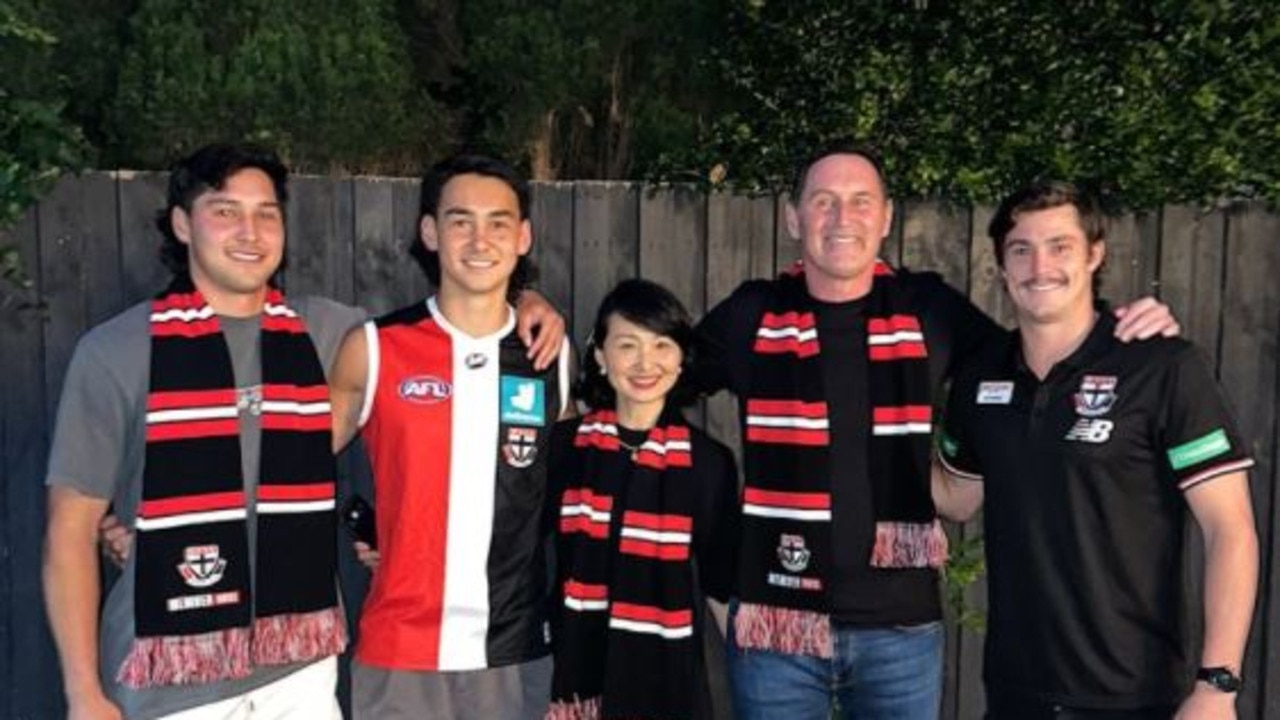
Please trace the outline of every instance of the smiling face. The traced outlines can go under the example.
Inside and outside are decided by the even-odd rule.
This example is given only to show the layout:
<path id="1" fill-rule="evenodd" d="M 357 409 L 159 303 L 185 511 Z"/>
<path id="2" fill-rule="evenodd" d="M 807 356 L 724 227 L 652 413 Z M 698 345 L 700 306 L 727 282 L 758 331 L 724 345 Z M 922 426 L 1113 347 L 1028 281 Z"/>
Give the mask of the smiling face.
<path id="1" fill-rule="evenodd" d="M 435 216 L 423 216 L 419 231 L 426 248 L 439 254 L 442 294 L 464 293 L 474 295 L 498 294 L 505 297 L 508 283 L 519 259 L 529 251 L 532 241 L 531 224 L 521 216 L 518 198 L 514 190 L 502 179 L 476 174 L 461 174 L 450 179 L 441 191 Z"/>
<path id="2" fill-rule="evenodd" d="M 661 413 L 668 394 L 675 385 L 681 372 L 683 353 L 677 341 L 670 336 L 658 334 L 615 313 L 608 317 L 606 337 L 602 345 L 594 350 L 595 358 L 616 394 L 616 407 L 620 421 L 626 426 L 636 429 L 643 429 L 653 424 Z"/>
<path id="3" fill-rule="evenodd" d="M 1018 214 L 1004 241 L 1001 260 L 1006 288 L 1015 305 L 1020 323 L 1053 323 L 1087 316 L 1093 312 L 1093 277 L 1105 258 L 1105 243 L 1100 240 L 1091 243 L 1087 238 L 1075 205 L 1062 205 L 1054 208 L 1025 211 Z"/>
<path id="4" fill-rule="evenodd" d="M 886 195 L 882 180 L 874 164 L 858 154 L 838 153 L 823 157 L 807 170 L 800 196 L 786 206 L 786 220 L 789 232 L 800 242 L 805 268 L 805 277 L 810 293 L 821 301 L 838 302 L 856 299 L 870 291 L 875 261 L 892 222 L 892 204 Z"/>
<path id="5" fill-rule="evenodd" d="M 257 168 L 246 168 L 228 176 L 221 189 L 211 189 L 196 197 L 189 212 L 180 207 L 173 208 L 170 217 L 175 236 L 189 248 L 189 269 L 192 281 L 217 313 L 228 315 L 245 316 L 260 312 L 269 280 L 279 267 L 283 256 L 285 235 L 284 210 L 278 200 L 273 183 L 267 174 Z"/>

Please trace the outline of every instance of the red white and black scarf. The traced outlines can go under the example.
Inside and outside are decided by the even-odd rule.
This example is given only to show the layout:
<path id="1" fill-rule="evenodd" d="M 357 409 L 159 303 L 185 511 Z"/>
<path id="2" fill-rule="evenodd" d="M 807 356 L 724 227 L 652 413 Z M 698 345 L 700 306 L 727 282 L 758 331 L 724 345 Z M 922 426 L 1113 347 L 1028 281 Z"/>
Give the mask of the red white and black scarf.
<path id="1" fill-rule="evenodd" d="M 553 696 L 547 720 L 596 720 L 602 718 L 637 718 L 660 720 L 691 717 L 695 703 L 697 648 L 702 639 L 695 633 L 694 569 L 691 557 L 694 502 L 690 430 L 677 413 L 665 413 L 635 454 L 620 445 L 615 412 L 598 410 L 581 419 L 575 438 L 573 462 L 563 464 L 569 477 L 554 479 L 562 490 L 557 541 L 557 576 L 562 602 L 555 612 Z"/>
<path id="2" fill-rule="evenodd" d="M 254 666 L 308 661 L 340 653 L 345 645 L 345 625 L 337 604 L 335 578 L 334 456 L 331 449 L 330 406 L 324 372 L 303 322 L 277 289 L 269 288 L 261 321 L 262 366 L 260 479 L 255 504 L 257 517 L 256 572 L 251 583 L 247 530 L 247 501 L 242 473 L 237 394 L 230 356 L 216 314 L 184 275 L 153 301 L 150 319 L 151 352 L 143 484 L 136 524 L 135 641 L 116 678 L 128 687 L 206 683 L 249 675 Z"/>
<path id="3" fill-rule="evenodd" d="M 831 648 L 826 585 L 832 557 L 829 414 L 823 385 L 822 350 L 815 315 L 801 272 L 781 277 L 757 329 L 749 389 L 745 400 L 743 534 L 739 571 L 739 605 L 734 624 L 738 646 L 829 657 Z M 879 568 L 939 567 L 946 559 L 947 543 L 931 500 L 929 466 L 932 411 L 927 344 L 920 319 L 912 313 L 908 290 L 886 263 L 877 262 L 872 289 L 866 301 L 870 438 L 867 451 L 876 537 L 868 565 Z"/>

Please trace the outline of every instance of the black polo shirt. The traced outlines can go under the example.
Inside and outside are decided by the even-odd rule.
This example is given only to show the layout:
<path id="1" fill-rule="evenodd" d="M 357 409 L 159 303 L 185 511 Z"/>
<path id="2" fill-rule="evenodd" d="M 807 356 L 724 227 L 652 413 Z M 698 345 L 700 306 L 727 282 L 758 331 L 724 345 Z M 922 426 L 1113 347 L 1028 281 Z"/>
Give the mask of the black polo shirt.
<path id="1" fill-rule="evenodd" d="M 1123 344 L 1114 338 L 1115 319 L 1105 309 L 1081 347 L 1040 381 L 1024 365 L 1016 331 L 962 368 L 953 384 L 940 449 L 941 460 L 953 473 L 985 482 L 984 526 L 989 580 L 989 606 L 985 675 L 989 692 L 1085 708 L 1126 708 L 1178 702 L 1190 689 L 1192 670 L 1182 567 L 1186 508 L 1182 489 L 1252 465 L 1206 362 L 1191 344 L 1174 338 Z"/>

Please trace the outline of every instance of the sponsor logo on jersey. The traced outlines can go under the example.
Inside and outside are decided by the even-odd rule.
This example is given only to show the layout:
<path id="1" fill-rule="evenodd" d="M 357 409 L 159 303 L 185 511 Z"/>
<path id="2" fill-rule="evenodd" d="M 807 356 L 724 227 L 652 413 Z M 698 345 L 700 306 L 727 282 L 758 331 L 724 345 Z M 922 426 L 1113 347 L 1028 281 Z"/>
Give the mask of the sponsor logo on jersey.
<path id="1" fill-rule="evenodd" d="M 779 560 L 783 567 L 790 572 L 795 573 L 803 571 L 808 565 L 812 553 L 807 549 L 804 537 L 796 534 L 781 534 L 777 554 Z"/>
<path id="2" fill-rule="evenodd" d="M 487 363 L 488 357 L 483 353 L 477 352 L 467 354 L 463 362 L 468 369 L 478 369 L 483 367 Z"/>
<path id="3" fill-rule="evenodd" d="M 533 464 L 537 456 L 537 430 L 532 428 L 514 427 L 508 429 L 507 441 L 502 447 L 503 458 L 511 466 L 517 468 L 526 468 Z"/>
<path id="4" fill-rule="evenodd" d="M 1221 427 L 1201 437 L 1170 449 L 1166 452 L 1171 466 L 1176 472 L 1227 453 L 1231 450 L 1231 444 L 1225 432 Z"/>
<path id="5" fill-rule="evenodd" d="M 1109 413 L 1117 399 L 1115 391 L 1118 379 L 1114 376 L 1105 376 L 1085 375 L 1082 380 L 1079 392 L 1075 394 L 1076 412 L 1080 415 L 1086 417 L 1098 417 Z"/>
<path id="6" fill-rule="evenodd" d="M 505 424 L 511 424 L 542 427 L 545 423 L 545 384 L 541 379 L 503 375 L 500 380 L 501 404 L 500 421 Z"/>
<path id="7" fill-rule="evenodd" d="M 1009 404 L 1013 398 L 1014 385 L 1013 381 L 984 381 L 979 384 L 976 396 L 976 403 L 980 405 L 1002 405 Z"/>
<path id="8" fill-rule="evenodd" d="M 1108 441 L 1114 426 L 1114 421 L 1102 419 L 1087 419 L 1081 418 L 1075 423 L 1064 438 L 1065 440 L 1098 444 Z"/>
<path id="9" fill-rule="evenodd" d="M 215 544 L 187 546 L 183 552 L 184 561 L 177 566 L 178 571 L 188 586 L 199 588 L 209 587 L 220 581 L 224 575 L 227 564 L 227 560 L 220 557 L 220 547 Z"/>
<path id="10" fill-rule="evenodd" d="M 449 399 L 452 389 L 450 383 L 438 377 L 426 375 L 408 377 L 401 380 L 398 390 L 399 397 L 407 401 L 418 404 L 435 404 Z"/>

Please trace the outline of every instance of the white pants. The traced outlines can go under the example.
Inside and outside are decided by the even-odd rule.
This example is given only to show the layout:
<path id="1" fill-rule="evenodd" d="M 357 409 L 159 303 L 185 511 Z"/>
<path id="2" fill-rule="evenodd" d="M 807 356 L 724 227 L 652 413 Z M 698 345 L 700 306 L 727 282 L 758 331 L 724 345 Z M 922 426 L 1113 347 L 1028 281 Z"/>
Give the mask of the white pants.
<path id="1" fill-rule="evenodd" d="M 335 695 L 337 680 L 337 658 L 330 657 L 264 686 L 234 697 L 165 716 L 160 720 L 342 720 L 342 714 Z"/>

